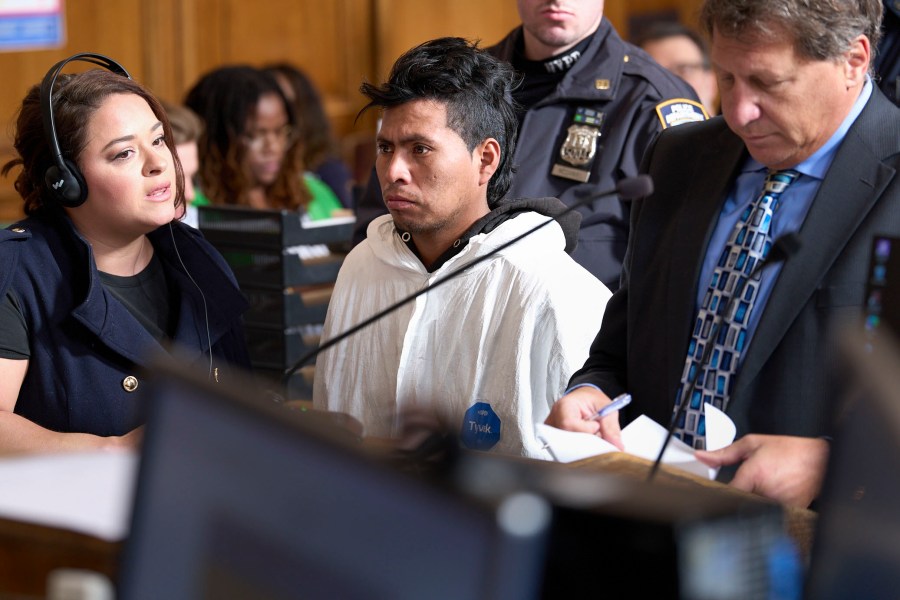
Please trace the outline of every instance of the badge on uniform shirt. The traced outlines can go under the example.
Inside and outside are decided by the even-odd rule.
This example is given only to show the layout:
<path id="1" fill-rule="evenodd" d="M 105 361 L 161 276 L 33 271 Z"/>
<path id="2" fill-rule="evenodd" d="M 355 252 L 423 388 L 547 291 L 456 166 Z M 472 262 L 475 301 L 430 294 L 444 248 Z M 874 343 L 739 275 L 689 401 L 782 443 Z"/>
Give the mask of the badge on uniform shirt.
<path id="1" fill-rule="evenodd" d="M 559 161 L 555 163 L 551 171 L 552 175 L 583 183 L 589 180 L 592 166 L 597 154 L 597 141 L 601 134 L 601 128 L 604 117 L 604 113 L 584 107 L 577 107 L 572 124 L 567 128 L 566 137 L 559 151 Z"/>
<path id="2" fill-rule="evenodd" d="M 708 114 L 703 106 L 698 102 L 683 98 L 669 100 L 662 102 L 656 106 L 656 111 L 661 123 L 663 129 L 691 122 L 705 121 L 709 118 Z"/>

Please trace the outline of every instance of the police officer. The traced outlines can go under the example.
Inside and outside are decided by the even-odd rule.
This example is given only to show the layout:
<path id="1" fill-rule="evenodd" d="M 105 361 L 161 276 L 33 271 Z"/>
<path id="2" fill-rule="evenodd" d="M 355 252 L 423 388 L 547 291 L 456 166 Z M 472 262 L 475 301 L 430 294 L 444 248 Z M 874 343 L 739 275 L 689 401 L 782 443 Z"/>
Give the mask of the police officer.
<path id="1" fill-rule="evenodd" d="M 608 21 L 603 19 L 604 0 L 517 0 L 522 24 L 488 51 L 512 64 L 524 79 L 514 96 L 521 108 L 519 139 L 514 162 L 517 171 L 508 198 L 554 196 L 570 206 L 581 199 L 581 195 L 613 187 L 619 179 L 637 174 L 644 149 L 660 130 L 681 123 L 706 119 L 706 113 L 687 84 L 655 63 L 641 50 L 623 41 Z M 628 236 L 629 218 L 627 203 L 608 196 L 580 209 L 583 219 L 573 257 L 611 289 L 616 290 Z M 358 209 L 357 242 L 363 238 L 368 221 L 385 211 L 376 187 L 370 186 Z"/>
<path id="2" fill-rule="evenodd" d="M 900 104 L 900 0 L 883 0 L 884 9 L 883 24 L 883 33 L 874 62 L 874 68 L 877 75 L 877 82 L 881 90 L 896 104 Z"/>

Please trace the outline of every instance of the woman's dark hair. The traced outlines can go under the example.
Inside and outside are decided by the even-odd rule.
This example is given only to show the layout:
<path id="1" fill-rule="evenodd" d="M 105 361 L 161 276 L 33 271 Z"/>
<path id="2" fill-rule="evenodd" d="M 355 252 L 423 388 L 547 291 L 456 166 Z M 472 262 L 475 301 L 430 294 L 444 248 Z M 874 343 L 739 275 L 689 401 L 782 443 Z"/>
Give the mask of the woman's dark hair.
<path id="1" fill-rule="evenodd" d="M 158 99 L 140 84 L 122 75 L 105 70 L 93 69 L 77 74 L 62 74 L 57 79 L 53 94 L 53 113 L 58 142 L 64 158 L 76 164 L 88 142 L 88 124 L 94 114 L 110 96 L 118 94 L 134 94 L 144 99 L 162 124 L 166 145 L 171 152 L 176 172 L 176 208 L 184 204 L 184 189 L 183 170 L 176 152 L 171 128 L 166 112 Z M 24 210 L 27 215 L 45 215 L 61 213 L 62 207 L 45 183 L 45 173 L 55 162 L 44 128 L 39 85 L 35 85 L 26 94 L 18 113 L 14 144 L 18 157 L 6 163 L 0 172 L 5 176 L 16 166 L 22 167 L 15 181 L 15 188 L 24 200 Z"/>
<path id="2" fill-rule="evenodd" d="M 303 148 L 303 158 L 306 169 L 313 170 L 327 159 L 339 156 L 339 151 L 337 141 L 334 136 L 319 93 L 312 82 L 303 71 L 288 63 L 275 63 L 263 69 L 277 79 L 282 77 L 291 90 L 284 90 L 295 111 L 297 121 L 298 137 Z"/>
<path id="3" fill-rule="evenodd" d="M 478 48 L 477 44 L 461 38 L 440 38 L 422 44 L 408 51 L 397 60 L 392 69 L 388 81 L 379 86 L 365 82 L 359 90 L 371 100 L 362 110 L 373 107 L 390 108 L 421 99 L 435 100 L 446 105 L 448 127 L 461 136 L 470 151 L 487 138 L 496 138 L 501 150 L 500 163 L 488 185 L 487 200 L 492 209 L 504 197 L 510 186 L 514 172 L 512 162 L 515 149 L 518 125 L 512 91 L 516 84 L 517 79 L 511 66 Z"/>
<path id="4" fill-rule="evenodd" d="M 247 205 L 251 183 L 242 166 L 246 151 L 241 139 L 255 114 L 260 101 L 265 95 L 274 94 L 283 102 L 290 127 L 297 128 L 295 112 L 277 82 L 271 75 L 250 66 L 236 65 L 218 68 L 204 75 L 187 94 L 185 104 L 204 120 L 205 130 L 198 143 L 200 165 L 198 175 L 202 192 L 215 204 Z M 310 198 L 303 181 L 302 147 L 292 142 L 287 149 L 283 164 L 274 182 L 266 188 L 266 198 L 269 205 L 277 208 L 296 209 L 307 205 Z"/>

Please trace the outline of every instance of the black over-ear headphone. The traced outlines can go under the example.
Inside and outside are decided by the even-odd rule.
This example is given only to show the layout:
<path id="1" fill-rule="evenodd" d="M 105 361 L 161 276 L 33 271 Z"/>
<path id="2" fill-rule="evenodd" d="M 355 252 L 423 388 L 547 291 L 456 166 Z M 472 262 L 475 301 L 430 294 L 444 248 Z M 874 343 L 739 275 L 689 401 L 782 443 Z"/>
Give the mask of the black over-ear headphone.
<path id="1" fill-rule="evenodd" d="M 55 164 L 49 167 L 45 173 L 45 182 L 52 195 L 65 207 L 78 207 L 87 199 L 87 187 L 83 177 L 74 162 L 64 158 L 57 137 L 53 112 L 53 88 L 62 69 L 70 62 L 81 61 L 98 65 L 112 72 L 131 78 L 127 70 L 114 60 L 103 55 L 91 53 L 78 53 L 55 64 L 48 72 L 41 83 L 40 96 L 44 133 L 53 155 Z"/>

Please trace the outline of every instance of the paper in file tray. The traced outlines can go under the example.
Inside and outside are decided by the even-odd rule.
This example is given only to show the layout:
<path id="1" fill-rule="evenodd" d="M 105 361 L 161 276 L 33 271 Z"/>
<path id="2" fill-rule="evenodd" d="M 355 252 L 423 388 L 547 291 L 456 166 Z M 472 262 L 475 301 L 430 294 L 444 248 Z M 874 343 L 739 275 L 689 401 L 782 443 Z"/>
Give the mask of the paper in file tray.
<path id="1" fill-rule="evenodd" d="M 206 239 L 212 243 L 230 265 L 240 286 L 245 292 L 250 289 L 281 290 L 285 288 L 334 282 L 344 258 L 343 252 L 332 251 L 328 244 L 340 245 L 351 238 L 354 218 L 329 219 L 309 222 L 298 212 L 262 210 L 217 206 L 213 207 L 200 207 L 199 216 L 200 227 Z"/>
<path id="2" fill-rule="evenodd" d="M 295 254 L 277 251 L 266 251 L 215 244 L 216 248 L 229 264 L 242 290 L 246 292 L 253 288 L 273 290 L 280 290 L 291 287 L 335 282 L 345 255 L 341 253 L 331 253 L 311 258 L 303 258 Z"/>
<path id="3" fill-rule="evenodd" d="M 281 250 L 293 246 L 324 244 L 339 244 L 351 240 L 356 218 L 351 216 L 312 221 L 302 212 L 283 210 L 265 210 L 242 207 L 217 205 L 217 206 L 198 206 L 199 227 L 208 241 L 214 245 L 275 250 Z"/>

